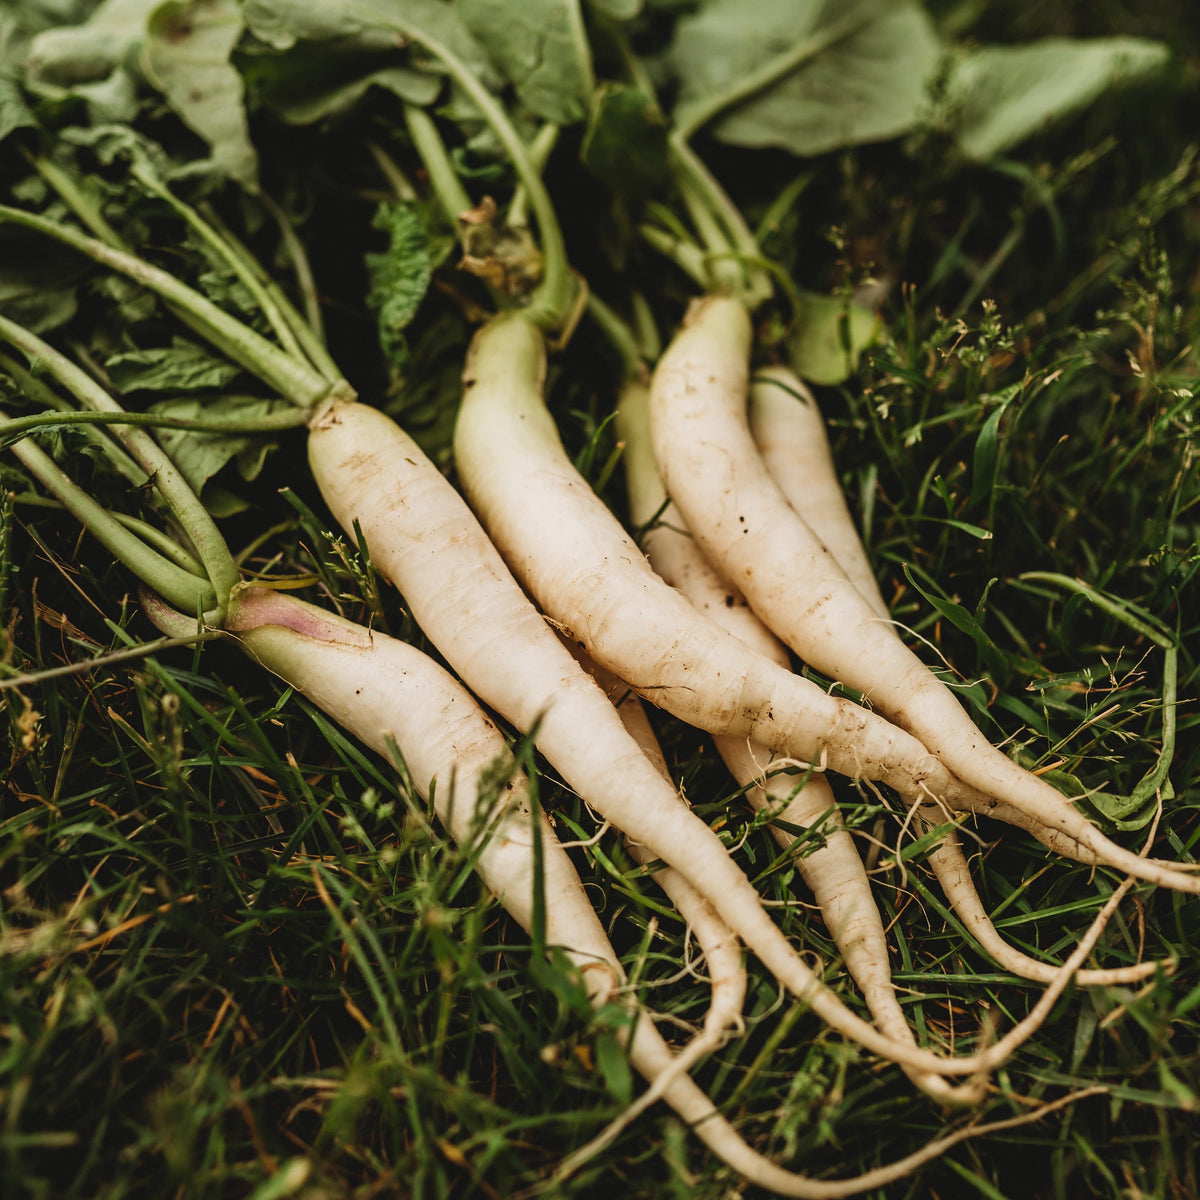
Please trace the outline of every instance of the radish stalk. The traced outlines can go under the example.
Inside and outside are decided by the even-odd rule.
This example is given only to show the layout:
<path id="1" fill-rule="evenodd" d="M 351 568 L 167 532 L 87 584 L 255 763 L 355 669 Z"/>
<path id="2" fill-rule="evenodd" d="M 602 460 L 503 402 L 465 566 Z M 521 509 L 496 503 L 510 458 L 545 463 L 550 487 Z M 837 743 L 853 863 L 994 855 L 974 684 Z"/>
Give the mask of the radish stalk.
<path id="1" fill-rule="evenodd" d="M 561 328 L 571 309 L 574 287 L 569 270 L 565 246 L 552 201 L 527 147 L 492 94 L 448 47 L 406 19 L 393 12 L 391 21 L 404 35 L 433 54 L 475 105 L 501 144 L 523 188 L 537 224 L 544 262 L 544 276 L 525 310 L 531 320 L 550 333 Z"/>
<path id="2" fill-rule="evenodd" d="M 187 530 L 216 592 L 218 610 L 230 588 L 237 579 L 237 570 L 212 519 L 173 463 L 145 429 L 125 425 L 116 431 L 125 449 L 143 470 L 182 527 Z M 31 331 L 0 315 L 0 338 L 14 346 L 91 409 L 123 416 L 121 406 L 85 372 Z"/>
<path id="3" fill-rule="evenodd" d="M 406 127 L 428 176 L 430 186 L 448 223 L 455 228 L 459 217 L 473 207 L 470 197 L 459 180 L 433 119 L 423 108 L 413 104 L 405 104 L 404 111 Z"/>
<path id="4" fill-rule="evenodd" d="M 50 237 L 82 253 L 98 263 L 130 278 L 166 300 L 189 325 L 235 362 L 258 377 L 297 406 L 308 410 L 331 395 L 346 396 L 353 394 L 344 380 L 331 380 L 304 360 L 294 357 L 219 308 L 208 299 L 173 276 L 138 257 L 35 214 L 0 205 L 0 221 L 15 224 Z"/>
<path id="5" fill-rule="evenodd" d="M 29 370 L 15 358 L 5 353 L 0 353 L 0 369 L 12 378 L 24 396 L 46 410 L 52 410 L 63 415 L 81 415 L 43 379 Z M 135 488 L 144 487 L 147 481 L 145 473 L 129 455 L 118 447 L 102 430 L 89 427 L 86 423 L 83 429 L 84 435 L 90 443 L 103 449 L 111 465 Z"/>
<path id="6" fill-rule="evenodd" d="M 0 448 L 38 430 L 49 431 L 60 428 L 104 425 L 170 429 L 218 433 L 268 433 L 295 428 L 305 423 L 304 415 L 291 409 L 240 420 L 234 415 L 212 419 L 175 417 L 162 413 L 148 413 L 77 411 L 46 412 L 5 419 L 0 429 Z M 138 486 L 144 486 L 146 479 L 145 472 L 138 472 Z"/>
<path id="7" fill-rule="evenodd" d="M 746 423 L 745 410 L 751 326 L 746 308 L 737 300 L 711 295 L 694 305 L 684 326 L 658 364 L 651 385 L 651 419 L 655 456 L 666 486 L 706 556 L 726 578 L 738 586 L 762 620 L 814 668 L 863 692 L 877 709 L 918 739 L 967 785 L 1072 838 L 1107 864 L 1142 880 L 1200 893 L 1200 879 L 1122 848 L 1103 835 L 1055 789 L 1023 769 L 985 740 L 953 695 L 860 596 L 832 556 L 789 505 L 764 468 Z M 951 808 L 969 806 L 943 792 Z"/>
<path id="8" fill-rule="evenodd" d="M 207 577 L 198 577 L 184 566 L 153 548 L 94 500 L 90 495 L 64 476 L 52 459 L 29 439 L 17 441 L 10 449 L 34 478 L 54 494 L 63 507 L 138 578 L 155 588 L 173 604 L 193 613 L 193 626 L 199 613 L 218 613 L 218 596 Z"/>

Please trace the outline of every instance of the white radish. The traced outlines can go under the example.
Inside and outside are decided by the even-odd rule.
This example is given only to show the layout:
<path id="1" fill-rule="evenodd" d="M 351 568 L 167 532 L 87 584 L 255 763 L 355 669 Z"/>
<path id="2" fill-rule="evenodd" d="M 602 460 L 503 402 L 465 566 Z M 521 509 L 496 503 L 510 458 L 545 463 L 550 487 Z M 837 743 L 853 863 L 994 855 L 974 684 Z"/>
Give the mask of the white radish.
<path id="1" fill-rule="evenodd" d="M 952 693 L 903 643 L 889 622 L 882 620 L 859 594 L 831 554 L 790 506 L 766 471 L 746 423 L 746 396 L 752 329 L 747 309 L 736 299 L 711 295 L 693 304 L 686 321 L 654 370 L 651 392 L 651 422 L 655 456 L 665 484 L 709 561 L 742 592 L 761 619 L 813 668 L 864 693 L 870 704 L 919 739 L 963 783 L 1072 838 L 1107 864 L 1143 880 L 1200 893 L 1200 879 L 1165 863 L 1144 859 L 1108 839 L 1049 784 L 1026 771 L 986 740 Z M 941 793 L 951 807 L 986 811 L 986 807 Z"/>
<path id="2" fill-rule="evenodd" d="M 782 365 L 756 369 L 751 381 L 748 409 L 749 428 L 767 471 L 791 506 L 826 547 L 860 595 L 882 620 L 891 619 L 838 479 L 824 421 L 812 391 L 789 369 Z M 1028 956 L 1005 940 L 989 919 L 974 884 L 956 832 L 950 830 L 927 858 L 949 902 L 983 950 L 1004 968 L 1032 981 L 1050 982 L 1057 968 Z M 1160 968 L 1173 969 L 1172 960 L 1161 963 L 1147 962 L 1121 968 L 1079 970 L 1074 980 L 1078 986 L 1121 986 L 1146 978 Z M 926 830 L 944 823 L 931 805 L 918 808 L 918 830 Z"/>
<path id="3" fill-rule="evenodd" d="M 798 787 L 766 747 L 742 739 L 722 735 L 714 739 L 719 753 L 755 809 L 772 811 L 786 825 L 808 828 L 825 818 L 822 846 L 794 862 L 812 892 L 828 928 L 878 1027 L 899 1040 L 914 1040 L 892 984 L 886 935 L 866 872 L 852 838 L 843 825 L 831 787 L 822 775 L 811 773 Z M 715 573 L 684 528 L 679 513 L 668 500 L 654 462 L 650 441 L 647 387 L 635 378 L 622 388 L 614 423 L 622 444 L 630 521 L 645 530 L 640 541 L 653 568 L 670 584 L 678 588 L 700 612 L 785 669 L 791 668 L 788 651 L 747 607 L 743 598 Z M 974 1104 L 982 1097 L 982 1081 L 951 1088 L 937 1076 L 909 1071 L 911 1079 L 930 1096 L 944 1103 Z M 785 851 L 797 840 L 788 830 L 772 823 L 771 832 Z"/>
<path id="4" fill-rule="evenodd" d="M 520 727 L 531 728 L 538 717 L 538 746 L 563 775 L 599 812 L 686 876 L 774 975 L 834 1028 L 901 1064 L 942 1074 L 988 1070 L 1035 1028 L 1067 982 L 1067 973 L 1046 991 L 1027 1018 L 987 1051 L 951 1060 L 890 1040 L 847 1010 L 797 957 L 763 909 L 753 888 L 705 825 L 670 801 L 649 801 L 662 784 L 628 735 L 609 736 L 606 719 L 538 637 L 536 611 L 513 600 L 520 595 L 488 537 L 447 499 L 436 536 L 430 527 L 435 486 L 448 486 L 406 438 L 402 443 L 349 407 L 339 414 L 336 404 L 310 437 L 310 458 L 328 501 L 346 529 L 359 522 L 375 562 L 403 591 L 418 622 L 474 691 Z M 855 775 L 864 763 L 881 778 L 928 793 L 925 753 L 917 742 L 858 707 L 831 698 L 705 620 L 686 599 L 656 576 L 640 551 L 568 462 L 541 396 L 545 349 L 539 331 L 517 313 L 491 320 L 474 338 L 455 441 L 461 477 L 511 562 L 554 619 L 608 669 L 657 701 L 667 695 L 745 734 L 760 730 L 797 754 L 821 755 Z M 936 783 L 956 784 L 934 761 Z"/>
<path id="5" fill-rule="evenodd" d="M 656 574 L 646 557 L 567 459 L 540 392 L 545 362 L 541 333 L 517 314 L 494 319 L 476 334 L 467 368 L 465 394 L 455 433 L 456 464 L 464 491 L 513 571 L 566 636 L 585 645 L 590 656 L 655 705 L 708 732 L 750 738 L 797 759 L 822 764 L 849 776 L 876 779 L 895 787 L 912 802 L 953 791 L 962 804 L 990 805 L 991 797 L 964 792 L 944 767 L 909 735 L 855 703 L 832 697 L 814 684 L 749 649 L 742 641 L 700 615 L 686 597 Z"/>
<path id="6" fill-rule="evenodd" d="M 681 871 L 703 895 L 719 896 L 718 910 L 774 975 L 811 1004 L 819 1016 L 874 1051 L 915 1067 L 946 1073 L 988 1069 L 1035 1028 L 1039 1007 L 996 1046 L 971 1058 L 948 1060 L 891 1041 L 850 1012 L 805 966 L 761 907 L 753 888 L 702 821 L 669 805 L 642 805 L 637 795 L 645 758 L 625 734 L 595 737 L 607 724 L 595 704 L 611 713 L 611 705 L 552 636 L 547 643 L 543 623 L 464 504 L 411 439 L 382 414 L 347 398 L 349 387 L 279 349 L 169 274 L 99 242 L 18 210 L 0 206 L 0 218 L 40 230 L 152 289 L 185 314 L 197 332 L 301 406 L 313 408 L 308 442 L 310 465 L 328 505 L 348 533 L 359 523 L 383 572 L 404 592 L 420 625 L 473 690 L 522 730 L 539 729 L 538 746 L 568 779 L 617 825 Z M 916 743 L 854 706 L 831 700 L 814 687 L 785 707 L 786 723 L 771 708 L 772 691 L 743 667 L 727 672 L 722 731 L 750 734 L 759 726 L 780 746 L 843 747 L 846 768 L 857 773 L 860 759 L 874 765 L 880 778 L 908 791 L 913 803 L 924 794 L 946 797 L 941 765 L 912 756 L 900 769 L 890 765 L 896 748 Z M 517 316 L 488 324 L 487 330 L 524 328 L 535 341 L 532 355 L 507 347 L 492 364 L 493 384 L 507 379 L 519 389 L 542 370 L 545 349 L 536 327 Z M 681 681 L 656 690 L 656 700 L 669 690 L 682 702 L 692 687 Z M 660 674 L 671 660 L 669 641 L 666 656 L 654 655 L 648 666 Z M 636 659 L 646 659 L 644 636 L 626 643 Z M 1069 972 L 1038 1003 L 1048 1008 Z M 703 656 L 685 662 L 686 675 Z"/>

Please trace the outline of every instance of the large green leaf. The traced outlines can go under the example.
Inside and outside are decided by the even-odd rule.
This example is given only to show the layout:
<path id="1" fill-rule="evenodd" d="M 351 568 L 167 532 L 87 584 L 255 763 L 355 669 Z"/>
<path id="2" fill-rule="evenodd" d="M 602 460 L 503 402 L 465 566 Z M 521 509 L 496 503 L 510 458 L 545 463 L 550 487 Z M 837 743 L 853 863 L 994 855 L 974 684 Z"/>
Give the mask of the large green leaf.
<path id="1" fill-rule="evenodd" d="M 42 31 L 33 38 L 23 65 L 23 82 L 35 93 L 54 96 L 72 95 L 84 99 L 92 113 L 106 120 L 132 121 L 137 111 L 137 82 L 129 65 L 144 37 L 150 14 L 162 0 L 106 0 L 94 9 L 86 21 L 75 25 L 59 25 Z"/>
<path id="2" fill-rule="evenodd" d="M 141 43 L 150 14 L 162 0 L 106 0 L 94 9 L 87 21 L 76 25 L 62 25 L 45 30 L 33 38 L 25 65 L 28 78 L 32 83 L 67 89 L 107 78 L 122 62 L 129 50 Z"/>
<path id="3" fill-rule="evenodd" d="M 619 20 L 631 20 L 641 13 L 643 6 L 642 0 L 589 0 L 589 6 L 603 17 Z"/>
<path id="4" fill-rule="evenodd" d="M 750 6 L 739 0 L 706 0 L 694 15 L 679 21 L 669 57 L 680 84 L 675 120 L 683 127 L 709 122 L 712 135 L 726 142 L 749 147 L 778 146 L 798 155 L 815 155 L 843 146 L 897 137 L 914 126 L 927 108 L 929 87 L 942 55 L 941 43 L 925 10 L 913 0 L 844 0 L 762 0 Z M 748 92 L 748 82 L 758 79 L 763 85 Z"/>
<path id="5" fill-rule="evenodd" d="M 438 41 L 476 72 L 487 69 L 488 58 L 466 29 L 455 7 L 437 0 L 257 0 L 244 0 L 242 12 L 247 29 L 261 42 L 277 50 L 288 50 L 305 41 L 323 43 L 329 52 L 337 53 L 352 49 L 363 51 L 394 51 L 403 44 L 405 31 L 418 30 Z M 419 63 L 440 71 L 441 67 L 423 51 L 416 56 Z"/>
<path id="6" fill-rule="evenodd" d="M 981 47 L 958 58 L 952 68 L 946 96 L 952 110 L 952 127 L 961 150 L 968 157 L 982 162 L 998 156 L 1058 118 L 1077 112 L 1114 86 L 1135 80 L 1161 69 L 1170 53 L 1164 44 L 1144 39 L 1122 37 L 1081 41 L 1053 38 L 1026 45 Z"/>
<path id="7" fill-rule="evenodd" d="M 312 43 L 302 43 L 294 49 L 274 57 L 270 66 L 256 64 L 253 71 L 261 99 L 289 123 L 299 125 L 312 124 L 348 111 L 372 88 L 381 88 L 421 107 L 432 104 L 442 87 L 438 76 L 399 65 L 363 69 L 363 56 L 354 53 L 339 56 L 328 47 Z"/>
<path id="8" fill-rule="evenodd" d="M 459 0 L 457 7 L 466 25 L 516 90 L 523 104 L 535 115 L 564 126 L 581 120 L 586 114 L 593 83 L 590 52 L 575 0 L 523 0 L 515 4 L 508 0 Z"/>
<path id="9" fill-rule="evenodd" d="M 24 82 L 34 92 L 53 96 L 74 95 L 86 101 L 93 121 L 133 122 L 138 110 L 138 85 L 142 76 L 160 92 L 179 118 L 207 143 L 211 157 L 200 169 L 210 168 L 253 189 L 258 163 L 246 129 L 242 80 L 229 58 L 243 31 L 238 0 L 106 0 L 81 24 L 48 29 L 33 38 L 24 66 Z"/>
<path id="10" fill-rule="evenodd" d="M 249 138 L 244 107 L 242 78 L 229 60 L 244 28 L 236 0 L 166 0 L 151 15 L 143 45 L 142 62 L 144 71 L 181 119 L 207 143 L 216 170 L 251 190 L 257 189 L 257 156 Z"/>

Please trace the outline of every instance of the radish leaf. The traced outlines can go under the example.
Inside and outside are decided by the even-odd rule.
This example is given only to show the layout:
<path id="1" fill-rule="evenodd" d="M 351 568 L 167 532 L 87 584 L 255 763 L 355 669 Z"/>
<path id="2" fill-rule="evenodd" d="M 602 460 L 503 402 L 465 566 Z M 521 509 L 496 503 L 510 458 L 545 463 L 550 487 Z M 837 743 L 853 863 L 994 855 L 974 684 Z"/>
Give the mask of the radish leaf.
<path id="1" fill-rule="evenodd" d="M 911 1 L 887 4 L 867 0 L 831 5 L 815 0 L 778 0 L 747 6 L 739 0 L 709 0 L 693 16 L 681 18 L 669 53 L 681 87 L 675 120 L 688 131 L 712 120 L 712 135 L 723 141 L 747 147 L 777 146 L 799 155 L 815 155 L 844 146 L 896 137 L 915 126 L 927 107 L 927 92 L 941 57 L 941 44 L 925 9 Z"/>
<path id="2" fill-rule="evenodd" d="M 953 66 L 946 98 L 956 111 L 951 119 L 959 147 L 967 157 L 983 162 L 1002 154 L 1049 124 L 1086 106 L 1111 87 L 1137 80 L 1162 69 L 1170 53 L 1163 43 L 1138 38 L 1122 37 L 1081 41 L 1053 38 L 1022 46 L 988 46 L 967 53 Z"/>
<path id="3" fill-rule="evenodd" d="M 405 24 L 437 39 L 473 70 L 485 68 L 488 61 L 479 46 L 466 30 L 455 7 L 435 0 L 320 0 L 244 0 L 243 15 L 248 31 L 267 46 L 277 50 L 290 50 L 301 42 L 320 42 L 322 51 L 343 53 L 352 49 L 391 52 L 406 44 L 401 28 Z M 438 75 L 442 70 L 428 53 L 415 46 L 410 65 L 427 65 Z"/>
<path id="4" fill-rule="evenodd" d="M 0 71 L 0 141 L 17 129 L 33 127 L 35 123 L 31 113 L 25 103 L 13 78 L 6 73 Z"/>
<path id="5" fill-rule="evenodd" d="M 507 0 L 460 0 L 457 7 L 464 23 L 515 88 L 522 103 L 538 117 L 564 126 L 584 119 L 593 85 L 591 56 L 574 0 L 524 0 L 516 6 Z"/>
<path id="6" fill-rule="evenodd" d="M 227 516 L 248 506 L 226 488 L 210 487 L 209 482 L 231 462 L 235 465 L 238 475 L 245 481 L 253 481 L 261 471 L 273 443 L 257 434 L 231 433 L 208 433 L 163 428 L 158 431 L 157 438 L 192 488 L 203 496 L 205 505 L 215 516 Z M 257 397 L 225 395 L 218 398 L 166 400 L 154 405 L 151 411 L 167 416 L 192 419 L 228 417 L 232 420 L 248 421 L 288 407 L 285 402 Z"/>
<path id="7" fill-rule="evenodd" d="M 609 18 L 617 20 L 630 20 L 638 16 L 643 10 L 643 0 L 590 0 L 589 7 Z"/>
<path id="8" fill-rule="evenodd" d="M 249 138 L 244 109 L 242 78 L 230 62 L 230 55 L 244 28 L 235 0 L 169 0 L 154 10 L 146 31 L 142 56 L 143 69 L 177 114 L 209 146 L 213 164 L 221 175 L 231 178 L 250 191 L 257 191 L 257 156 Z"/>

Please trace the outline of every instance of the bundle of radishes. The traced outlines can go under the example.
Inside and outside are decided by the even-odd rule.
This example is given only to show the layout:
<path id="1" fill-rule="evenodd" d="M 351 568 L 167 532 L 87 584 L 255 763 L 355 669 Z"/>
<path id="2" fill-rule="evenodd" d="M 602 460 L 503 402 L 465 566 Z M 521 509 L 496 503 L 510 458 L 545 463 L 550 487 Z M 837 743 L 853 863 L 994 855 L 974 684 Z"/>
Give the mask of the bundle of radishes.
<path id="1" fill-rule="evenodd" d="M 170 509 L 174 540 L 112 520 L 28 439 L 11 447 L 30 473 L 143 581 L 147 614 L 174 639 L 223 634 L 387 758 L 393 745 L 455 839 L 484 839 L 477 869 L 521 927 L 569 953 L 596 1004 L 620 994 L 625 974 L 551 821 L 532 810 L 521 775 L 510 767 L 497 810 L 480 811 L 479 779 L 509 752 L 488 710 L 533 742 L 546 763 L 647 863 L 695 933 L 713 981 L 712 1013 L 691 1045 L 671 1048 L 634 997 L 628 1058 L 652 1085 L 638 1107 L 660 1096 L 728 1163 L 753 1183 L 793 1196 L 844 1196 L 895 1180 L 967 1137 L 1037 1119 L 1072 1096 L 993 1123 L 968 1125 L 896 1163 L 850 1179 L 825 1181 L 793 1174 L 747 1145 L 686 1072 L 739 1028 L 746 991 L 739 943 L 833 1029 L 897 1065 L 936 1102 L 979 1106 L 992 1073 L 1037 1029 L 1069 984 L 1126 985 L 1172 967 L 1168 962 L 1085 968 L 1107 919 L 1136 880 L 1200 894 L 1200 874 L 1115 844 L 1053 787 L 988 742 L 947 687 L 897 633 L 844 500 L 814 396 L 790 370 L 756 359 L 754 313 L 771 289 L 745 224 L 680 138 L 671 147 L 675 182 L 704 247 L 646 231 L 702 288 L 666 349 L 649 363 L 612 309 L 593 297 L 589 309 L 623 355 L 624 379 L 613 388 L 631 528 L 625 527 L 571 463 L 543 396 L 549 358 L 566 345 L 588 299 L 567 269 L 565 244 L 537 160 L 475 72 L 417 25 L 403 27 L 479 111 L 509 162 L 538 227 L 540 283 L 529 289 L 501 250 L 482 268 L 496 312 L 481 319 L 467 355 L 452 450 L 457 488 L 393 419 L 353 394 L 313 327 L 232 240 L 163 186 L 156 192 L 255 295 L 257 329 L 133 252 L 65 186 L 57 196 L 95 236 L 60 218 L 6 206 L 0 220 L 52 238 L 151 291 L 217 351 L 297 407 L 307 428 L 308 467 L 330 514 L 389 582 L 455 677 L 407 645 L 241 577 L 212 522 L 163 452 L 88 374 L 19 323 L 0 316 L 0 336 L 27 360 L 8 369 L 20 383 L 28 365 L 52 378 L 57 410 L 93 409 L 118 432 L 104 453 L 128 455 Z M 964 925 L 1002 968 L 1048 985 L 1029 1015 L 967 1054 L 944 1054 L 918 1041 L 890 982 L 887 938 L 861 856 L 839 818 L 833 776 L 888 787 L 920 834 L 935 831 L 928 861 Z M 821 825 L 821 841 L 796 862 L 875 1021 L 860 1018 L 799 954 L 713 829 L 685 804 L 634 695 L 711 736 L 737 785 L 770 819 L 785 850 L 799 828 Z M 1062 967 L 1051 967 L 1003 941 L 976 894 L 954 829 L 981 814 L 1021 828 L 1058 854 L 1126 875 Z M 461 187 L 427 112 L 408 110 L 413 162 L 466 232 L 465 255 L 476 258 L 480 232 L 512 233 Z M 858 692 L 863 702 L 837 697 L 801 672 L 799 663 Z"/>

